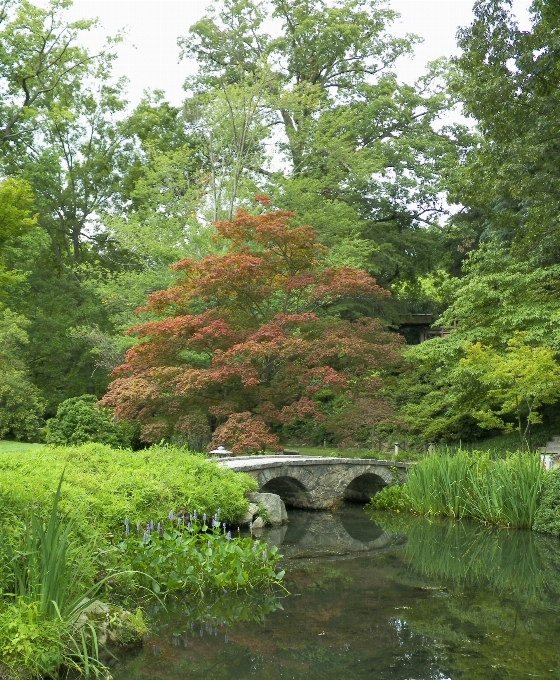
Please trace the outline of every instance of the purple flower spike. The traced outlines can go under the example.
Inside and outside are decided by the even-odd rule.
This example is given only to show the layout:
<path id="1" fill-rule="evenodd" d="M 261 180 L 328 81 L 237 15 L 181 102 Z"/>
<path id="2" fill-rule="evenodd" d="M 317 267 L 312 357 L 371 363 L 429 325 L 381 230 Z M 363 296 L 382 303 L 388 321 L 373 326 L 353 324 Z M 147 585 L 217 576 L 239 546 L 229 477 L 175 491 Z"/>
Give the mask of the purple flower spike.
<path id="1" fill-rule="evenodd" d="M 204 513 L 203 516 L 203 522 L 206 523 L 207 517 L 206 513 Z"/>
<path id="2" fill-rule="evenodd" d="M 126 518 L 125 516 L 125 525 L 129 525 L 130 522 L 129 521 L 128 515 Z"/>
<path id="3" fill-rule="evenodd" d="M 224 534 L 226 529 L 226 525 L 225 521 L 222 525 L 222 527 L 224 531 Z"/>
<path id="4" fill-rule="evenodd" d="M 130 532 L 130 528 L 129 524 L 126 524 L 125 527 L 125 532 L 126 536 L 129 536 Z"/>
<path id="5" fill-rule="evenodd" d="M 153 531 L 154 529 L 154 522 L 155 521 L 151 520 L 149 525 L 150 529 L 150 531 Z"/>
<path id="6" fill-rule="evenodd" d="M 232 538 L 231 531 L 228 531 L 226 535 L 226 538 L 229 540 L 233 539 Z"/>
<path id="7" fill-rule="evenodd" d="M 218 517 L 221 513 L 221 508 L 218 508 L 217 511 Z"/>
<path id="8" fill-rule="evenodd" d="M 146 543 L 148 542 L 149 536 L 148 532 L 145 532 L 143 538 L 144 543 Z"/>
<path id="9" fill-rule="evenodd" d="M 161 522 L 158 522 L 157 528 L 158 534 L 162 535 L 163 534 L 163 530 Z"/>
<path id="10" fill-rule="evenodd" d="M 197 510 L 194 510 L 194 511 L 193 515 L 195 520 L 197 519 Z"/>
<path id="11" fill-rule="evenodd" d="M 190 532 L 192 530 L 192 526 L 191 522 L 189 522 L 187 528 Z"/>
<path id="12" fill-rule="evenodd" d="M 138 523 L 136 526 L 137 531 L 139 532 L 141 529 L 141 525 Z"/>

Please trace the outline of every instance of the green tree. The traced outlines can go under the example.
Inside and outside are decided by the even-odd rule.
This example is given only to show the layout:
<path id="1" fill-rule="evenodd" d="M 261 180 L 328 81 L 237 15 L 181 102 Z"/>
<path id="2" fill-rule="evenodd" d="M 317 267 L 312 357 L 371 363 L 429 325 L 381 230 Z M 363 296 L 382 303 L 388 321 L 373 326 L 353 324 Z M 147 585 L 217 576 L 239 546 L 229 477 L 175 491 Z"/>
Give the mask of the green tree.
<path id="1" fill-rule="evenodd" d="M 90 29 L 95 22 L 85 20 L 68 23 L 64 12 L 71 4 L 70 0 L 50 0 L 46 7 L 37 7 L 27 0 L 1 0 L 0 8 L 0 146 L 5 158 L 23 150 L 38 128 L 43 115 L 58 109 L 61 116 L 73 110 L 71 102 L 61 100 L 60 95 L 67 88 L 87 76 L 96 57 L 77 43 L 81 33 Z"/>
<path id="2" fill-rule="evenodd" d="M 13 178 L 9 178 L 0 183 L 0 299 L 7 294 L 9 287 L 24 279 L 24 274 L 15 270 L 7 270 L 4 256 L 6 249 L 36 227 L 36 218 L 33 214 L 33 197 L 30 186 L 27 182 Z"/>
<path id="3" fill-rule="evenodd" d="M 441 177 L 455 153 L 455 141 L 445 132 L 435 130 L 434 121 L 450 104 L 441 79 L 443 64 L 437 65 L 414 86 L 400 85 L 393 71 L 397 58 L 412 53 L 415 37 L 393 38 L 386 30 L 398 15 L 382 4 L 359 0 L 346 0 L 330 6 L 320 0 L 305 2 L 274 0 L 264 5 L 242 0 L 230 0 L 191 27 L 189 36 L 180 40 L 184 56 L 198 60 L 199 74 L 186 84 L 198 97 L 225 96 L 236 88 L 258 87 L 258 95 L 250 99 L 254 114 L 252 131 L 258 128 L 258 118 L 269 127 L 254 135 L 256 156 L 237 154 L 246 182 L 252 180 L 270 196 L 276 206 L 296 211 L 300 224 L 315 224 L 321 241 L 330 247 L 332 264 L 363 267 L 385 285 L 411 279 L 432 267 L 440 238 L 437 219 L 444 212 Z M 273 164 L 264 156 L 260 165 L 255 164 L 262 143 L 277 149 Z M 223 141 L 229 145 L 239 108 L 225 107 L 230 133 Z M 281 26 L 279 37 L 268 36 L 263 26 L 272 18 Z"/>
<path id="4" fill-rule="evenodd" d="M 31 382 L 22 357 L 22 348 L 29 342 L 26 330 L 29 326 L 29 321 L 8 309 L 0 310 L 0 438 L 10 436 L 20 440 L 37 441 L 42 420 L 44 404 L 39 391 Z"/>
<path id="5" fill-rule="evenodd" d="M 470 343 L 465 346 L 465 356 L 459 363 L 457 374 L 458 381 L 464 376 L 476 379 L 482 388 L 478 403 L 473 413 L 480 426 L 486 429 L 498 429 L 507 431 L 513 429 L 513 425 L 505 422 L 502 416 L 514 414 L 516 418 L 521 450 L 525 448 L 526 442 L 531 449 L 531 425 L 543 421 L 538 409 L 544 404 L 552 404 L 560 399 L 560 367 L 555 360 L 553 351 L 545 347 L 533 347 L 527 344 L 522 333 L 517 333 L 509 341 L 505 354 L 501 354 L 495 350 L 478 343 Z"/>
<path id="6" fill-rule="evenodd" d="M 557 133 L 557 123 L 560 110 L 560 96 L 557 86 L 560 69 L 559 4 L 552 0 L 533 0 L 531 7 L 531 30 L 520 29 L 511 12 L 511 0 L 478 0 L 474 6 L 475 19 L 471 26 L 460 31 L 458 43 L 463 53 L 455 61 L 449 84 L 455 95 L 463 102 L 464 112 L 476 122 L 478 138 L 454 177 L 452 188 L 453 200 L 467 207 L 472 214 L 477 214 L 485 230 L 514 245 L 519 258 L 523 259 L 527 250 L 532 254 L 538 253 L 550 263 L 557 261 L 560 238 L 557 197 L 560 186 L 560 146 Z"/>
<path id="7" fill-rule="evenodd" d="M 466 346 L 481 345 L 500 356 L 507 356 L 510 343 L 521 330 L 528 345 L 556 355 L 560 348 L 558 329 L 560 306 L 556 292 L 560 281 L 559 265 L 543 266 L 538 256 L 531 259 L 520 260 L 511 253 L 508 245 L 489 242 L 470 254 L 465 261 L 462 277 L 449 279 L 441 292 L 450 304 L 435 324 L 451 327 L 457 322 L 450 334 L 409 348 L 406 353 L 411 366 L 394 386 L 394 398 L 410 428 L 426 441 L 449 440 L 473 440 L 482 435 L 474 415 L 479 410 L 487 392 L 477 376 L 485 371 L 467 372 L 460 368 Z"/>
<path id="8" fill-rule="evenodd" d="M 126 422 L 115 423 L 108 409 L 101 409 L 96 407 L 97 398 L 93 395 L 84 395 L 63 401 L 58 407 L 56 416 L 47 421 L 46 432 L 46 442 L 53 445 L 62 446 L 76 445 L 91 442 L 96 442 L 119 448 L 130 447 L 133 430 Z"/>

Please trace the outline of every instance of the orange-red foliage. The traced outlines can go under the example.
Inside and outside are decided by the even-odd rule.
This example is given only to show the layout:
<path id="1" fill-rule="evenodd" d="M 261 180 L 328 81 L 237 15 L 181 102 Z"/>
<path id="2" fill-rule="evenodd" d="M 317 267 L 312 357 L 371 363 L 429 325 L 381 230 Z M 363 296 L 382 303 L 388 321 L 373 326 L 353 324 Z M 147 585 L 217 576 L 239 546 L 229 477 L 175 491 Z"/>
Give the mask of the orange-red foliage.
<path id="1" fill-rule="evenodd" d="M 321 423 L 329 437 L 351 439 L 357 432 L 371 427 L 390 414 L 388 406 L 378 395 L 382 383 L 378 371 L 399 365 L 401 337 L 386 332 L 373 317 L 351 321 L 333 317 L 332 306 L 358 301 L 373 311 L 379 298 L 389 295 L 365 272 L 348 267 L 324 267 L 325 248 L 318 243 L 312 227 L 289 227 L 293 213 L 277 211 L 254 216 L 240 209 L 232 222 L 216 223 L 217 237 L 227 241 L 230 249 L 222 256 L 207 256 L 199 262 L 185 258 L 173 266 L 179 277 L 171 288 L 151 294 L 142 310 L 162 317 L 129 329 L 141 341 L 127 353 L 125 363 L 114 371 L 116 376 L 101 404 L 114 407 L 117 417 L 141 423 L 144 441 L 185 436 L 192 438 L 214 430 L 211 446 L 223 443 L 239 453 L 278 445 L 278 438 L 271 431 L 293 423 L 311 421 Z M 201 414 L 206 414 L 208 429 L 204 426 Z"/>

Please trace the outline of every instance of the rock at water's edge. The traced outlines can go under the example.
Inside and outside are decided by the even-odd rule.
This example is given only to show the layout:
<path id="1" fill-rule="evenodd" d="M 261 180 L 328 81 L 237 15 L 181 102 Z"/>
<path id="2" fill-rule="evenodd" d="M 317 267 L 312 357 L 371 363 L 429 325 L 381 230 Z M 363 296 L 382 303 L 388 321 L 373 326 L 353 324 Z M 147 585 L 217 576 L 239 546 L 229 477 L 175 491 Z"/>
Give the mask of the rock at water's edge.
<path id="1" fill-rule="evenodd" d="M 268 493 L 263 493 L 255 492 L 247 494 L 249 499 L 252 503 L 259 503 L 264 506 L 268 514 L 269 523 L 273 526 L 281 525 L 288 522 L 288 517 L 284 503 L 278 494 Z"/>

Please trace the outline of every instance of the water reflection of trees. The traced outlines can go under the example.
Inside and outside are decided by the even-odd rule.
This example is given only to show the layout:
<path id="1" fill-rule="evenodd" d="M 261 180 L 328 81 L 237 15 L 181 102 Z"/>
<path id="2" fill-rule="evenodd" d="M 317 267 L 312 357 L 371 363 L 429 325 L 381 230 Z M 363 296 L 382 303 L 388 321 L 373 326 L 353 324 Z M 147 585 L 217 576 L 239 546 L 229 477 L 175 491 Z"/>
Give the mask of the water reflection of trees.
<path id="1" fill-rule="evenodd" d="M 560 566 L 560 542 L 528 531 L 507 531 L 488 528 L 476 524 L 376 513 L 375 522 L 383 525 L 384 529 L 407 537 L 403 555 L 408 568 L 399 570 L 396 580 L 425 594 L 404 615 L 402 623 L 418 634 L 425 635 L 441 652 L 441 664 L 449 670 L 450 677 L 477 680 L 535 677 L 551 677 L 550 672 L 559 665 L 560 653 L 552 641 L 556 630 L 560 605 L 560 584 L 557 577 Z"/>
<path id="2" fill-rule="evenodd" d="M 517 597 L 538 599 L 550 592 L 551 588 L 560 593 L 556 575 L 560 566 L 560 542 L 528 531 L 495 529 L 468 522 L 456 522 L 418 517 L 390 516 L 386 513 L 375 513 L 374 522 L 382 525 L 386 531 L 406 536 L 405 555 L 407 563 L 426 577 L 438 579 L 459 586 L 469 585 L 490 588 L 501 593 L 513 592 Z"/>

